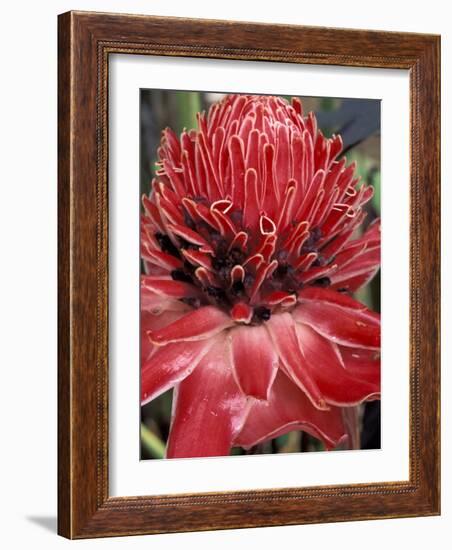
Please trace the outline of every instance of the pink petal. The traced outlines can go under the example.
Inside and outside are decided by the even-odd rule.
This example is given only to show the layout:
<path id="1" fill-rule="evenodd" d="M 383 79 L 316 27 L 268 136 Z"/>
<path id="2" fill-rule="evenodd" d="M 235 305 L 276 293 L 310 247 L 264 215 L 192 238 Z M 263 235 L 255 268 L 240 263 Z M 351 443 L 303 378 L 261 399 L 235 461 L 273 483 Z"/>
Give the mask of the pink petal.
<path id="1" fill-rule="evenodd" d="M 157 345 L 164 345 L 171 342 L 201 340 L 212 337 L 227 328 L 231 326 L 233 322 L 230 317 L 215 307 L 211 306 L 205 306 L 186 314 L 175 322 L 159 330 L 154 331 L 150 330 L 148 334 L 151 341 Z"/>
<path id="2" fill-rule="evenodd" d="M 320 334 L 338 344 L 373 349 L 380 349 L 380 321 L 378 315 L 366 309 L 360 304 L 336 291 L 336 296 L 328 301 L 322 299 L 316 300 L 304 299 L 306 294 L 302 291 L 299 296 L 300 305 L 293 312 L 294 319 L 299 323 L 303 323 L 312 327 Z M 330 298 L 334 291 L 322 294 Z"/>
<path id="3" fill-rule="evenodd" d="M 270 334 L 281 361 L 281 367 L 289 378 L 304 391 L 315 407 L 326 410 L 327 406 L 325 400 L 312 376 L 310 372 L 305 366 L 305 362 L 301 354 L 298 342 L 294 321 L 289 313 L 273 314 L 270 319 L 265 325 Z"/>
<path id="4" fill-rule="evenodd" d="M 276 375 L 278 364 L 278 356 L 271 341 L 268 337 L 268 331 L 261 325 L 259 326 L 251 326 L 241 327 L 231 330 L 229 335 L 231 362 L 236 376 L 237 382 L 245 395 L 253 396 L 258 399 L 267 399 L 270 388 Z"/>
<path id="5" fill-rule="evenodd" d="M 180 383 L 174 392 L 173 415 L 167 449 L 167 458 L 178 458 L 220 456 L 229 455 L 233 440 L 242 427 L 246 411 L 246 399 L 239 389 L 234 379 L 231 366 L 227 358 L 227 349 L 226 340 L 222 335 L 217 338 L 209 351 L 202 359 L 192 374 Z"/>
<path id="6" fill-rule="evenodd" d="M 201 359 L 209 349 L 210 345 L 210 341 L 196 341 L 194 342 L 184 342 L 169 344 L 167 346 L 156 348 L 155 351 L 146 361 L 142 362 L 141 371 L 141 403 L 144 404 L 152 400 L 191 374 Z"/>
<path id="7" fill-rule="evenodd" d="M 327 402 L 339 406 L 355 405 L 379 394 L 380 389 L 378 385 L 356 378 L 343 367 L 337 347 L 328 340 L 306 325 L 298 324 L 296 330 L 304 362 L 325 398 Z"/>
<path id="8" fill-rule="evenodd" d="M 243 428 L 233 443 L 244 448 L 249 448 L 259 443 L 279 436 L 293 430 L 302 430 L 323 441 L 327 448 L 335 448 L 345 435 L 340 409 L 333 407 L 327 411 L 321 411 L 314 407 L 304 393 L 296 386 L 279 370 L 271 389 L 268 401 L 253 400 Z"/>

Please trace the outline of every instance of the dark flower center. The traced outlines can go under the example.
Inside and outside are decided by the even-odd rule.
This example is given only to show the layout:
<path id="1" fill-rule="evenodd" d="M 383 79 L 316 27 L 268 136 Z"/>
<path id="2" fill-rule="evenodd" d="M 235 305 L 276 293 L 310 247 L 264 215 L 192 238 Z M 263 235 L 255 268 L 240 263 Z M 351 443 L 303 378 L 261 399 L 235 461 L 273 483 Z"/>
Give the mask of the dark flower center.
<path id="1" fill-rule="evenodd" d="M 217 284 L 204 284 L 195 274 L 197 267 L 185 259 L 182 250 L 189 250 L 199 251 L 200 247 L 178 236 L 179 248 L 175 245 L 167 235 L 157 232 L 155 236 L 162 251 L 182 261 L 182 267 L 173 270 L 170 275 L 174 280 L 189 283 L 201 290 L 199 297 L 181 299 L 195 309 L 202 305 L 213 304 L 226 311 L 230 311 L 233 306 L 239 302 L 250 303 L 252 290 L 257 276 L 256 270 L 247 266 L 247 261 L 254 247 L 248 243 L 241 249 L 235 246 L 231 247 L 231 242 L 203 222 L 196 223 L 186 214 L 188 227 L 203 236 L 212 246 L 214 253 L 210 256 L 211 262 L 211 271 Z M 286 251 L 282 248 L 278 248 L 278 241 L 272 257 L 278 260 L 278 265 L 271 275 L 262 282 L 261 293 L 265 296 L 277 291 L 290 295 L 294 295 L 306 285 L 313 286 L 327 287 L 332 283 L 328 277 L 320 277 L 305 284 L 299 280 L 299 272 L 289 260 Z M 300 250 L 300 255 L 310 253 L 317 253 L 317 259 L 312 263 L 312 267 L 320 267 L 330 264 L 335 258 L 328 259 L 321 255 L 319 245 L 322 235 L 320 228 L 314 227 Z M 270 319 L 274 307 L 267 304 L 252 304 L 253 309 L 252 324 L 259 324 Z M 243 279 L 235 281 L 232 277 L 232 271 L 235 266 L 242 266 L 244 271 Z"/>

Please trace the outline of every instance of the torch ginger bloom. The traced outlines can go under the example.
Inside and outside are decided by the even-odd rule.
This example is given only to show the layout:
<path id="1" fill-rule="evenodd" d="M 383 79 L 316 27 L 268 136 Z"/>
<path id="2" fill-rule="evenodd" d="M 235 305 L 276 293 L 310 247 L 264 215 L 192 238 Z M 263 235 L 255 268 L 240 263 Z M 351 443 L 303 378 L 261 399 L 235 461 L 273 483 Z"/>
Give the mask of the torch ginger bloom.
<path id="1" fill-rule="evenodd" d="M 198 114 L 198 130 L 183 131 L 179 139 L 169 127 L 163 132 L 157 172 L 149 197 L 143 197 L 144 213 L 141 226 L 141 253 L 146 272 L 141 281 L 142 337 L 141 397 L 143 405 L 174 386 L 172 419 L 167 448 L 167 458 L 228 455 L 232 446 L 247 448 L 293 430 L 303 430 L 321 440 L 329 450 L 347 438 L 347 422 L 358 404 L 380 397 L 380 317 L 349 295 L 372 279 L 380 263 L 380 226 L 376 221 L 360 236 L 356 236 L 365 216 L 363 205 L 372 197 L 372 188 L 358 182 L 354 175 L 355 167 L 338 158 L 343 147 L 340 135 L 326 139 L 318 129 L 314 114 L 304 117 L 300 100 L 293 99 L 291 105 L 280 97 L 232 95 L 212 106 L 208 114 Z"/>

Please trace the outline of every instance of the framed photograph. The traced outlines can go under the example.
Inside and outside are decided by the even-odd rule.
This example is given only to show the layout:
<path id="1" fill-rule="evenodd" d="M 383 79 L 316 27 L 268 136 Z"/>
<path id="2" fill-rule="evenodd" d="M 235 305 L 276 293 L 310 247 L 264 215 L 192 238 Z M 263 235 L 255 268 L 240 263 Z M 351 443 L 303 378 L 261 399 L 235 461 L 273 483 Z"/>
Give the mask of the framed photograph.
<path id="1" fill-rule="evenodd" d="M 428 35 L 78 12 L 59 15 L 59 262 L 59 428 L 59 534 L 79 538 L 431 515 L 440 514 L 439 387 L 439 76 L 440 37 Z"/>

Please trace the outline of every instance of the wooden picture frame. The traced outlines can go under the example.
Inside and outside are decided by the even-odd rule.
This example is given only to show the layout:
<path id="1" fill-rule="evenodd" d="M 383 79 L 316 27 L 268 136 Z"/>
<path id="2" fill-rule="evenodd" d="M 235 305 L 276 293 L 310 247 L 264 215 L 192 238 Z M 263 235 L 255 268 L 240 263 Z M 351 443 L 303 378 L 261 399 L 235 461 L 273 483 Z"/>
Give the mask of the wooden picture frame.
<path id="1" fill-rule="evenodd" d="M 59 16 L 58 113 L 58 207 L 59 211 L 58 276 L 59 309 L 58 322 L 58 532 L 65 537 L 79 538 L 250 527 L 432 515 L 440 514 L 440 374 L 439 370 L 440 138 L 440 37 L 431 35 L 215 21 L 82 12 L 69 12 Z M 411 118 L 410 145 L 410 408 L 409 481 L 281 489 L 134 497 L 110 497 L 108 489 L 108 127 L 108 79 L 109 55 L 115 53 L 250 60 L 359 67 L 409 69 Z"/>

